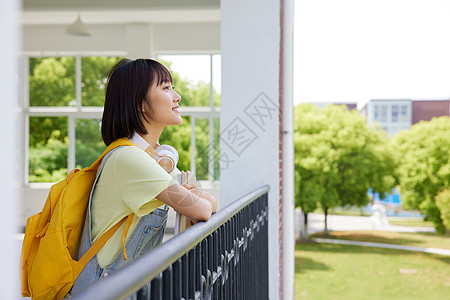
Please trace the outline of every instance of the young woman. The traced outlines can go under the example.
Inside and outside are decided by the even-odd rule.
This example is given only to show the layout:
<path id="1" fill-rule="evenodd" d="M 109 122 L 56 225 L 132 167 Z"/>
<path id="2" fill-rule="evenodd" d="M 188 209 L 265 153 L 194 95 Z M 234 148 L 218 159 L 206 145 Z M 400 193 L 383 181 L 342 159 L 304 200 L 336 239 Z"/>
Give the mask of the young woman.
<path id="1" fill-rule="evenodd" d="M 84 269 L 78 277 L 70 294 L 75 294 L 101 278 L 107 276 L 161 243 L 163 238 L 168 206 L 180 213 L 196 221 L 206 221 L 217 208 L 216 200 L 212 195 L 191 185 L 179 185 L 175 179 L 176 171 L 169 174 L 154 160 L 159 138 L 164 128 L 169 125 L 180 125 L 182 121 L 179 110 L 180 95 L 174 90 L 171 74 L 162 64 L 150 59 L 140 59 L 134 60 L 124 59 L 115 65 L 109 73 L 101 129 L 104 142 L 108 145 L 120 138 L 129 138 L 136 146 L 125 146 L 113 151 L 110 156 L 103 161 L 104 167 L 93 192 L 84 230 L 78 251 L 79 258 L 95 240 L 125 217 L 133 213 L 133 220 L 127 231 L 124 223 Z"/>

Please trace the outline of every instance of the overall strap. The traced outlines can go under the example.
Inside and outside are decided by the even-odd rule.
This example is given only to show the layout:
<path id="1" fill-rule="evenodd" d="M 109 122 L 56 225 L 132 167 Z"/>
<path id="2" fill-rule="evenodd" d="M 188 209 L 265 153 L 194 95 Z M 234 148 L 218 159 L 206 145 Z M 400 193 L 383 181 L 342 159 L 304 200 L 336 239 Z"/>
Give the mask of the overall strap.
<path id="1" fill-rule="evenodd" d="M 97 239 L 95 242 L 86 252 L 80 259 L 78 262 L 82 264 L 84 266 L 86 266 L 89 262 L 100 250 L 112 236 L 125 221 L 128 217 L 129 216 L 126 216 L 120 221 L 111 228 Z"/>

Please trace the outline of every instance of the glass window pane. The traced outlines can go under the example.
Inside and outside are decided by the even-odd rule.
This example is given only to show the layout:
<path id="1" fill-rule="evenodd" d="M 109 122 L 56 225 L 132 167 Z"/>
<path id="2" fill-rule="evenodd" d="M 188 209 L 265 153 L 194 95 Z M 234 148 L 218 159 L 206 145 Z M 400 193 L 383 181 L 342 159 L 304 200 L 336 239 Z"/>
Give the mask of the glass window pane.
<path id="1" fill-rule="evenodd" d="M 209 148 L 210 144 L 209 137 L 209 119 L 196 119 L 195 131 L 195 135 L 196 141 L 195 140 L 196 152 L 196 176 L 197 180 L 209 180 Z"/>
<path id="2" fill-rule="evenodd" d="M 374 118 L 375 120 L 379 120 L 380 114 L 380 106 L 378 105 L 374 105 Z"/>
<path id="3" fill-rule="evenodd" d="M 190 150 L 191 134 L 190 117 L 182 117 L 183 121 L 181 125 L 175 126 L 176 125 L 166 127 L 160 137 L 159 142 L 161 144 L 165 144 L 170 145 L 178 151 L 179 155 L 179 160 L 177 166 L 178 170 L 185 171 L 190 169 Z"/>
<path id="4" fill-rule="evenodd" d="M 87 106 L 103 106 L 104 104 L 105 90 L 104 90 L 107 78 L 107 74 L 112 66 L 119 61 L 123 57 L 115 57 L 98 56 L 94 57 L 81 57 L 81 73 L 82 101 L 82 105 Z"/>
<path id="5" fill-rule="evenodd" d="M 157 57 L 159 61 L 169 68 L 173 77 L 175 89 L 181 96 L 180 106 L 209 106 L 210 92 L 211 64 L 210 55 L 161 55 Z"/>
<path id="6" fill-rule="evenodd" d="M 67 128 L 68 121 L 66 117 L 30 117 L 29 128 L 29 182 L 54 182 L 62 180 L 67 174 L 68 143 Z"/>
<path id="7" fill-rule="evenodd" d="M 392 122 L 397 122 L 398 120 L 398 105 L 392 105 L 392 106 L 391 110 L 392 108 L 391 114 L 392 118 Z"/>
<path id="8" fill-rule="evenodd" d="M 75 146 L 75 159 L 76 159 L 75 163 L 77 168 L 81 168 L 88 167 L 102 154 L 106 147 L 102 139 L 100 127 L 102 121 L 98 119 L 76 119 L 75 122 L 76 137 Z"/>
<path id="9" fill-rule="evenodd" d="M 401 115 L 400 120 L 403 122 L 407 122 L 408 118 L 407 117 L 407 107 L 406 105 L 402 105 L 401 108 Z"/>
<path id="10" fill-rule="evenodd" d="M 213 93 L 214 105 L 216 106 L 220 106 L 221 85 L 221 55 L 213 55 L 213 62 L 212 60 L 213 65 L 212 72 L 213 72 L 212 76 L 213 80 Z"/>
<path id="11" fill-rule="evenodd" d="M 41 57 L 39 58 L 30 58 L 29 63 L 30 67 L 29 80 L 30 106 L 70 106 L 76 104 L 75 97 L 75 57 Z"/>

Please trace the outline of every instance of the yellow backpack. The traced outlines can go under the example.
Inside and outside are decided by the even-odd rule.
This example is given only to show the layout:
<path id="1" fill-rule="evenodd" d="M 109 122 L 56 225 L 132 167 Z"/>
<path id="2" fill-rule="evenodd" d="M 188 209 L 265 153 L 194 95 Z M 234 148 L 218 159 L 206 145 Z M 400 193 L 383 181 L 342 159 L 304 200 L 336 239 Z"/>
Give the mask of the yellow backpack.
<path id="1" fill-rule="evenodd" d="M 64 180 L 52 186 L 42 212 L 30 217 L 27 221 L 20 262 L 20 275 L 22 296 L 31 297 L 35 300 L 44 299 L 62 299 L 71 289 L 75 280 L 86 265 L 103 246 L 116 230 L 127 220 L 124 235 L 125 237 L 133 218 L 133 213 L 123 219 L 99 238 L 79 261 L 74 260 L 83 228 L 91 190 L 95 181 L 97 172 L 103 158 L 109 151 L 120 146 L 130 146 L 134 144 L 127 139 L 120 139 L 113 142 L 97 160 L 88 168 L 72 170 Z M 123 258 L 126 259 L 126 251 Z"/>

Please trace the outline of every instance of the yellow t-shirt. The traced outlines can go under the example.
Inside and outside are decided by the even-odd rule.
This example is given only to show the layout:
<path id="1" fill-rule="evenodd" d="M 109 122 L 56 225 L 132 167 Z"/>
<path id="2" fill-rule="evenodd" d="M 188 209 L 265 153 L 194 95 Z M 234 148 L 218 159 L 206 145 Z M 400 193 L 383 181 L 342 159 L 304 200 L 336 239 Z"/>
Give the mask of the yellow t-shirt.
<path id="1" fill-rule="evenodd" d="M 112 154 L 106 163 L 93 193 L 91 213 L 93 242 L 105 232 L 126 216 L 133 212 L 136 214 L 127 235 L 127 241 L 139 221 L 140 217 L 150 213 L 164 203 L 155 198 L 157 195 L 170 186 L 177 183 L 175 179 L 159 166 L 155 160 L 148 154 L 144 151 L 134 146 L 128 146 L 117 150 Z M 100 266 L 105 267 L 115 259 L 122 249 L 122 243 L 121 239 L 125 225 L 124 223 L 99 252 L 97 257 Z"/>

